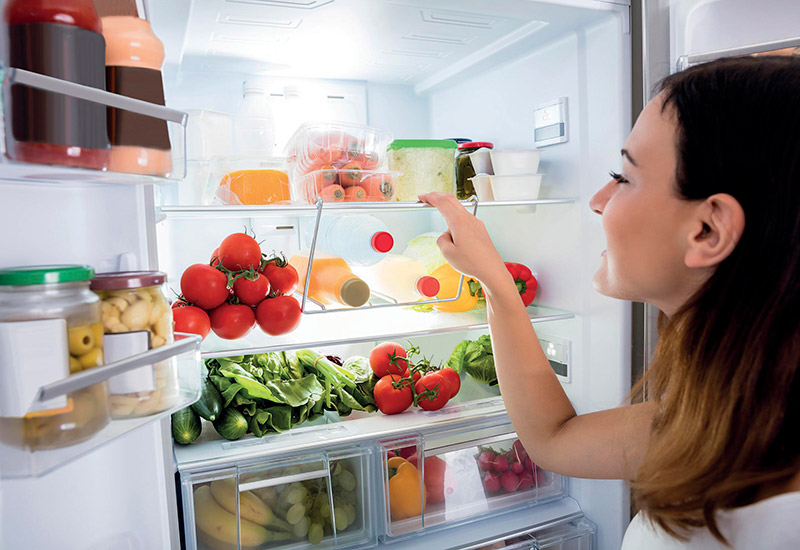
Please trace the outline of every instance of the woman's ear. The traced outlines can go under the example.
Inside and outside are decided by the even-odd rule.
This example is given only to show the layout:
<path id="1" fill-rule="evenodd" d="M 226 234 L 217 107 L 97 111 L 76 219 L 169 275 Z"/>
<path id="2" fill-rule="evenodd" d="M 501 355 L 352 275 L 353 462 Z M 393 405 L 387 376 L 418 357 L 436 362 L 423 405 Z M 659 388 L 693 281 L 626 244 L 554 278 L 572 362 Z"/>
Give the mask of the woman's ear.
<path id="1" fill-rule="evenodd" d="M 698 207 L 697 216 L 693 223 L 693 227 L 688 237 L 689 241 L 684 260 L 687 267 L 692 268 L 700 268 L 715 267 L 728 257 L 735 248 L 744 231 L 745 223 L 745 217 L 744 212 L 739 202 L 729 194 L 720 193 L 711 196 L 704 200 Z"/>

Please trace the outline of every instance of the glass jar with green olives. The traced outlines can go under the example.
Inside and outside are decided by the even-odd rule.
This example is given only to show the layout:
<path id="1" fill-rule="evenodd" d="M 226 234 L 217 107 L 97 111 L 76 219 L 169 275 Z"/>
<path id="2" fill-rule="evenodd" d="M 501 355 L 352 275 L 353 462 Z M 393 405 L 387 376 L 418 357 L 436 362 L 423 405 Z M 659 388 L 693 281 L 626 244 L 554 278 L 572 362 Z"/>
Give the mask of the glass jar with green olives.
<path id="1" fill-rule="evenodd" d="M 0 270 L 0 323 L 13 323 L 46 320 L 64 320 L 66 334 L 68 360 L 63 377 L 104 365 L 103 344 L 103 331 L 100 299 L 88 288 L 94 273 L 92 267 L 79 265 L 52 265 L 8 268 Z M 52 408 L 30 411 L 22 417 L 0 417 L 0 427 L 6 441 L 10 439 L 34 450 L 62 447 L 84 441 L 103 428 L 109 421 L 107 397 L 107 384 L 103 382 L 69 393 L 65 400 Z M 0 380 L 6 376 L 13 377 L 14 361 L 0 365 Z M 37 344 L 42 346 L 55 345 L 43 340 Z M 23 349 L 21 353 L 36 353 L 34 349 Z"/>
<path id="2" fill-rule="evenodd" d="M 455 160 L 456 195 L 459 200 L 466 200 L 476 194 L 471 178 L 484 170 L 477 171 L 474 164 L 471 154 L 482 148 L 493 149 L 493 143 L 489 142 L 466 142 L 458 144 L 458 149 Z"/>

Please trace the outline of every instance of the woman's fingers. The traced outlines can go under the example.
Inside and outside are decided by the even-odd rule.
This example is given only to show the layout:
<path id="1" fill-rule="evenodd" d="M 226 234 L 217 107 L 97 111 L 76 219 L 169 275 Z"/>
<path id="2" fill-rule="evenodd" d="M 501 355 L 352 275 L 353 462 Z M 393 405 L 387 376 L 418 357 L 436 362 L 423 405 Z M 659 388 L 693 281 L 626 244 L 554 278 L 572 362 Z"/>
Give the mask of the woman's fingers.
<path id="1" fill-rule="evenodd" d="M 437 208 L 444 218 L 447 224 L 450 229 L 458 221 L 459 217 L 468 214 L 463 205 L 451 194 L 436 192 L 418 195 L 418 199 L 422 202 L 428 203 Z"/>

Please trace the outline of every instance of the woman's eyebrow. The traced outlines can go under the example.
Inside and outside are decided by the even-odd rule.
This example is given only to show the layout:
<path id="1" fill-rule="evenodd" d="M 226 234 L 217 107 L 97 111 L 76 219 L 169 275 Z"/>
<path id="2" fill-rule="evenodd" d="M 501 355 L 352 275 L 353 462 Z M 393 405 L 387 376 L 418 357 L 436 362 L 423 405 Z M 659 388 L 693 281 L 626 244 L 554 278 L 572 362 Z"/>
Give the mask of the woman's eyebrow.
<path id="1" fill-rule="evenodd" d="M 633 166 L 638 167 L 637 163 L 636 162 L 631 156 L 629 152 L 625 149 L 621 149 L 621 155 L 627 158 L 628 160 Z"/>

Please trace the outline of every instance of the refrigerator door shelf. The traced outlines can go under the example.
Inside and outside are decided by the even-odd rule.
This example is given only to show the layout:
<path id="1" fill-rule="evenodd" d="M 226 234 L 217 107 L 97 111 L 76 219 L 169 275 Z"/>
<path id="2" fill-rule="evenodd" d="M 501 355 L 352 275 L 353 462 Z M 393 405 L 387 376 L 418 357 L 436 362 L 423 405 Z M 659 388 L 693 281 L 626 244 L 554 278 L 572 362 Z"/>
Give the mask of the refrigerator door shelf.
<path id="1" fill-rule="evenodd" d="M 370 459 L 375 449 L 371 447 L 353 447 L 336 451 L 325 451 L 278 460 L 266 461 L 248 466 L 233 466 L 201 473 L 181 473 L 187 550 L 214 549 L 226 544 L 233 548 L 251 547 L 268 543 L 270 548 L 304 548 L 309 541 L 318 548 L 355 548 L 375 545 L 376 537 L 373 525 L 372 481 Z"/>
<path id="2" fill-rule="evenodd" d="M 118 184 L 136 184 L 159 183 L 182 179 L 186 174 L 185 145 L 185 131 L 187 115 L 180 111 L 87 86 L 20 69 L 0 67 L 3 99 L 2 126 L 6 132 L 0 145 L 4 180 L 38 183 L 75 184 L 113 183 Z M 15 122 L 14 95 L 13 90 L 22 86 L 48 92 L 54 95 L 102 105 L 163 122 L 168 132 L 169 148 L 164 150 L 134 146 L 120 146 L 107 150 L 102 150 L 111 160 L 102 164 L 102 170 L 76 167 L 85 162 L 71 156 L 81 151 L 80 147 L 70 148 L 62 155 L 37 148 L 35 141 L 17 141 L 14 134 Z M 122 165 L 127 172 L 111 171 Z M 25 120 L 17 125 L 26 128 L 29 121 Z"/>
<path id="3" fill-rule="evenodd" d="M 324 349 L 332 346 L 391 340 L 405 340 L 425 336 L 488 329 L 485 306 L 470 311 L 462 313 L 419 312 L 406 308 L 380 308 L 367 312 L 331 312 L 325 315 L 307 315 L 302 317 L 300 324 L 293 332 L 279 336 L 269 336 L 256 329 L 239 340 L 226 340 L 219 338 L 212 333 L 207 336 L 202 345 L 203 358 L 223 357 L 286 350 L 307 349 Z M 526 308 L 532 323 L 540 323 L 573 319 L 576 314 L 567 311 L 533 305 Z"/>
<path id="4" fill-rule="evenodd" d="M 36 477 L 43 475 L 103 446 L 140 426 L 158 421 L 197 400 L 200 392 L 200 371 L 199 336 L 178 334 L 176 342 L 100 367 L 83 372 L 39 388 L 36 400 L 30 410 L 48 409 L 47 403 L 72 392 L 93 386 L 103 386 L 102 395 L 106 394 L 106 382 L 110 377 L 157 364 L 161 367 L 165 365 L 177 373 L 176 384 L 170 384 L 162 390 L 161 399 L 152 401 L 154 405 L 164 405 L 164 400 L 169 400 L 169 406 L 160 412 L 136 418 L 111 421 L 101 430 L 90 438 L 79 443 L 59 448 L 47 449 L 31 449 L 25 442 L 25 424 L 21 418 L 0 418 L 0 476 L 5 479 Z"/>
<path id="5" fill-rule="evenodd" d="M 390 507 L 385 507 L 383 516 L 387 526 L 385 539 L 412 536 L 477 521 L 481 518 L 505 513 L 515 509 L 533 506 L 566 496 L 566 485 L 562 476 L 543 470 L 530 460 L 508 424 L 488 430 L 455 432 L 437 435 L 423 440 L 421 435 L 414 438 L 382 442 L 383 472 L 385 479 L 386 495 L 377 501 L 390 503 Z M 399 507 L 409 499 L 407 482 L 414 478 L 415 473 L 420 485 L 413 489 L 416 495 L 422 495 L 423 478 L 426 496 L 426 506 L 409 510 Z M 406 458 L 416 467 L 416 471 L 402 465 L 402 459 L 392 458 L 395 454 Z M 390 475 L 395 470 L 406 478 L 392 484 Z M 392 494 L 393 489 L 401 490 L 401 494 Z"/>

